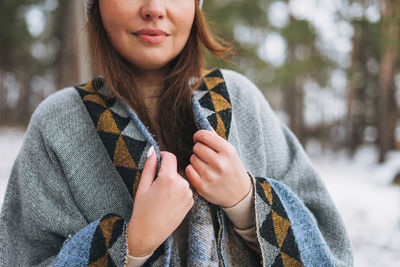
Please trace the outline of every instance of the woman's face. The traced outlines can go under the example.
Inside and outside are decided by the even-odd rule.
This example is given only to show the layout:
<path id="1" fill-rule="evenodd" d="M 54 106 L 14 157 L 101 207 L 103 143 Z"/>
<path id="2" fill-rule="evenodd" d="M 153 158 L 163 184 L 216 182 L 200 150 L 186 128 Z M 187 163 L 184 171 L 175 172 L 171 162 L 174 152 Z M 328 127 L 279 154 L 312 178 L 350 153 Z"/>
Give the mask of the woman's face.
<path id="1" fill-rule="evenodd" d="M 99 2 L 102 21 L 110 41 L 118 53 L 140 70 L 154 70 L 159 69 L 166 65 L 180 53 L 187 42 L 193 22 L 195 13 L 195 4 L 194 0 L 100 0 Z"/>

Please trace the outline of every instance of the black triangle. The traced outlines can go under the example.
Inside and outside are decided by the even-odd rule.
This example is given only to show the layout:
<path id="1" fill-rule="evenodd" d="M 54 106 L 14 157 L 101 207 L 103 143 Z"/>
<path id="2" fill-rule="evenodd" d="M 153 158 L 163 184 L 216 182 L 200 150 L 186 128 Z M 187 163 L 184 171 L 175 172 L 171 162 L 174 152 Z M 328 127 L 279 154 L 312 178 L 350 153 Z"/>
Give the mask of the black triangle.
<path id="1" fill-rule="evenodd" d="M 100 226 L 97 226 L 97 227 L 92 238 L 90 250 L 89 263 L 89 264 L 96 261 L 97 260 L 102 257 L 107 253 L 107 249 L 105 245 L 105 238 L 103 234 Z"/>
<path id="2" fill-rule="evenodd" d="M 274 267 L 284 267 L 283 261 L 282 260 L 280 252 L 275 259 L 274 263 L 270 266 Z"/>
<path id="3" fill-rule="evenodd" d="M 225 81 L 218 84 L 218 85 L 211 90 L 212 91 L 220 95 L 230 103 L 231 103 L 230 99 L 226 86 Z"/>
<path id="4" fill-rule="evenodd" d="M 110 253 L 109 255 L 108 253 L 108 266 L 106 267 L 117 267 L 117 266 L 114 261 L 111 257 Z"/>
<path id="5" fill-rule="evenodd" d="M 119 132 L 123 132 L 126 127 L 129 123 L 130 122 L 130 118 L 129 117 L 127 118 L 122 117 L 110 109 L 110 111 L 114 119 L 118 129 L 121 131 Z"/>
<path id="6" fill-rule="evenodd" d="M 122 179 L 130 194 L 133 198 L 133 188 L 135 181 L 137 173 L 137 170 L 123 167 L 116 167 L 117 170 Z"/>
<path id="7" fill-rule="evenodd" d="M 281 248 L 281 251 L 291 257 L 299 261 L 300 261 L 300 256 L 297 243 L 294 236 L 292 228 L 290 227 L 288 230 L 287 234 Z"/>
<path id="8" fill-rule="evenodd" d="M 262 226 L 260 230 L 260 233 L 262 237 L 272 245 L 278 248 L 278 244 L 275 233 L 274 228 L 272 216 L 272 210 L 267 216 L 265 220 L 262 222 Z"/>
<path id="9" fill-rule="evenodd" d="M 111 236 L 109 243 L 109 247 L 110 249 L 117 240 L 123 233 L 124 221 L 121 219 L 118 220 L 114 222 L 112 231 Z"/>
<path id="10" fill-rule="evenodd" d="M 219 112 L 218 113 L 220 116 L 224 124 L 226 133 L 225 132 L 227 140 L 228 139 L 230 131 L 230 129 L 232 118 L 232 111 L 231 109 L 227 109 Z"/>
<path id="11" fill-rule="evenodd" d="M 273 188 L 271 191 L 272 192 L 273 202 L 272 207 L 271 207 L 278 215 L 287 220 L 289 220 L 285 210 L 278 196 L 275 192 Z"/>
<path id="12" fill-rule="evenodd" d="M 269 206 L 269 203 L 267 197 L 265 195 L 264 189 L 262 188 L 261 183 L 264 183 L 256 179 L 256 192 L 261 199 L 262 199 L 265 204 Z"/>
<path id="13" fill-rule="evenodd" d="M 114 97 L 106 97 L 108 98 L 102 97 L 105 102 L 107 107 L 112 107 L 116 102 L 116 98 Z"/>
<path id="14" fill-rule="evenodd" d="M 202 82 L 197 90 L 198 91 L 208 91 L 208 89 L 206 85 L 204 79 L 203 82 Z"/>
<path id="15" fill-rule="evenodd" d="M 212 101 L 211 96 L 209 92 L 207 92 L 199 101 L 199 102 L 201 106 L 202 107 L 208 109 L 212 111 L 215 111 L 214 105 Z"/>
<path id="16" fill-rule="evenodd" d="M 145 141 L 137 140 L 127 136 L 123 135 L 122 136 L 122 137 L 125 143 L 132 158 L 136 164 L 139 169 L 140 160 L 145 148 L 147 144 L 147 142 Z"/>
<path id="17" fill-rule="evenodd" d="M 217 118 L 216 113 L 214 113 L 210 115 L 207 118 L 207 119 L 214 130 L 218 129 L 217 128 L 218 122 Z"/>
<path id="18" fill-rule="evenodd" d="M 86 107 L 89 112 L 90 115 L 95 126 L 96 127 L 100 117 L 106 109 L 102 106 L 98 104 L 91 101 L 84 101 Z"/>
<path id="19" fill-rule="evenodd" d="M 223 78 L 222 75 L 221 71 L 218 69 L 214 69 L 216 70 L 213 70 L 206 75 L 205 77 L 207 78 L 216 77 Z"/>
<path id="20" fill-rule="evenodd" d="M 102 132 L 98 132 L 99 135 L 111 159 L 112 160 L 113 160 L 116 146 L 119 136 L 118 134 Z"/>
<path id="21" fill-rule="evenodd" d="M 81 86 L 83 86 L 82 87 L 86 85 L 84 84 L 80 86 L 73 87 L 78 91 L 78 92 L 80 96 L 82 99 L 86 96 L 90 94 L 93 94 L 91 93 L 86 91 L 81 88 Z"/>
<path id="22" fill-rule="evenodd" d="M 105 82 L 103 78 L 98 77 L 94 79 L 93 78 L 92 83 L 93 89 L 96 91 L 100 90 L 103 86 L 104 88 L 105 83 L 103 82 Z"/>

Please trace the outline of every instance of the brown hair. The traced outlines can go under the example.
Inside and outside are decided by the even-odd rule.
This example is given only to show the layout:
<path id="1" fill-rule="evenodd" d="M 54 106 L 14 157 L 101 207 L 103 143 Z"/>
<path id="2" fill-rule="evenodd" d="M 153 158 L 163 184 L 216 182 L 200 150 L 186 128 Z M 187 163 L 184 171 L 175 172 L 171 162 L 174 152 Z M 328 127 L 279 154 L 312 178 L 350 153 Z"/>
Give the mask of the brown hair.
<path id="1" fill-rule="evenodd" d="M 195 7 L 195 17 L 188 41 L 179 55 L 169 63 L 169 71 L 164 81 L 164 85 L 159 98 L 155 123 L 159 125 L 161 139 L 168 151 L 176 155 L 178 162 L 178 170 L 183 170 L 189 162 L 193 145 L 193 135 L 196 130 L 195 120 L 192 109 L 192 92 L 197 89 L 201 83 L 204 61 L 203 46 L 220 59 L 226 60 L 233 52 L 232 46 L 221 39 L 213 35 L 208 28 L 202 12 L 196 2 Z M 91 53 L 93 65 L 97 72 L 105 78 L 106 85 L 113 91 L 114 95 L 125 102 L 133 109 L 144 124 L 149 128 L 150 132 L 155 133 L 153 125 L 149 117 L 143 97 L 138 90 L 133 89 L 138 87 L 135 82 L 135 74 L 130 63 L 120 56 L 111 44 L 102 23 L 98 1 L 95 1 L 87 26 L 89 46 Z M 190 83 L 194 78 L 199 78 L 194 85 Z"/>

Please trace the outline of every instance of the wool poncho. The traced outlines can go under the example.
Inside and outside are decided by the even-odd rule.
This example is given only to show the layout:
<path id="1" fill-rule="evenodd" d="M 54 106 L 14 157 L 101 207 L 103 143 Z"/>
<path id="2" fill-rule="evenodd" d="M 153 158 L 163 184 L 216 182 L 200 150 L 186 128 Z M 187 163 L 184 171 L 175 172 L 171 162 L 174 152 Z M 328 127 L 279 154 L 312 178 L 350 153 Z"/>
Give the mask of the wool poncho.
<path id="1" fill-rule="evenodd" d="M 134 197 L 149 147 L 154 146 L 160 159 L 159 149 L 151 135 L 132 110 L 117 99 L 107 96 L 107 89 L 100 78 L 86 84 L 64 89 L 54 94 L 41 103 L 32 116 L 23 145 L 12 169 L 0 217 L 0 266 L 124 266 L 126 262 L 126 226 L 129 221 L 134 203 Z M 210 203 L 194 192 L 195 203 L 188 214 L 189 226 L 187 266 L 352 266 L 352 256 L 349 242 L 341 219 L 326 189 L 300 144 L 292 133 L 279 122 L 259 89 L 244 76 L 230 70 L 214 70 L 206 75 L 201 86 L 193 95 L 193 109 L 198 129 L 214 130 L 234 146 L 249 174 L 253 186 L 252 207 L 260 253 L 251 250 L 233 229 L 232 224 L 219 206 Z M 143 266 L 180 266 L 179 255 L 175 240 L 171 234 L 146 262 Z"/>

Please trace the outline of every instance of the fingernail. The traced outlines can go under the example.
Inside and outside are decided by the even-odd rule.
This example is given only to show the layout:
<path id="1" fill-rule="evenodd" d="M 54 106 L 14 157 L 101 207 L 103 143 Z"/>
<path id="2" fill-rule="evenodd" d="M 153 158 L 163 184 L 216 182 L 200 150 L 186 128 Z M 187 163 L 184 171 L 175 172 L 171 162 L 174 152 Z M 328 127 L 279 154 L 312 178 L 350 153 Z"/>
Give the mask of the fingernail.
<path id="1" fill-rule="evenodd" d="M 147 158 L 148 158 L 153 154 L 154 150 L 154 146 L 151 146 L 147 153 Z"/>

